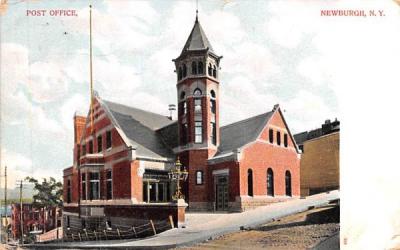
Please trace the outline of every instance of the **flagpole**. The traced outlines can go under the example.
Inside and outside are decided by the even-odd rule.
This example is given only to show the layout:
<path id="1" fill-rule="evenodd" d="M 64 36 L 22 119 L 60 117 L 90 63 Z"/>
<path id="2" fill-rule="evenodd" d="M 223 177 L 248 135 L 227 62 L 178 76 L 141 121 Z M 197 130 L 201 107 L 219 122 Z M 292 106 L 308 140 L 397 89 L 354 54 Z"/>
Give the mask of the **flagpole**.
<path id="1" fill-rule="evenodd" d="M 93 81 L 93 77 L 92 58 L 92 7 L 90 4 L 89 8 L 90 6 L 90 110 L 91 128 L 91 132 L 93 132 L 93 122 L 94 124 L 93 117 Z"/>

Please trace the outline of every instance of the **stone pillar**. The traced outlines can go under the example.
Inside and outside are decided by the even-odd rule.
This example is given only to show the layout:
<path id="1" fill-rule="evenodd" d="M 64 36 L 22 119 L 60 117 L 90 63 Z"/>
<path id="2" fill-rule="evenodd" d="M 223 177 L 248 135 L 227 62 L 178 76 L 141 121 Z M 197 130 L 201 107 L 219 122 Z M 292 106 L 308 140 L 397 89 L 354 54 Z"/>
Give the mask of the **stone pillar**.
<path id="1" fill-rule="evenodd" d="M 176 227 L 180 228 L 186 225 L 185 216 L 185 211 L 188 205 L 185 201 L 184 199 L 180 199 L 176 202 L 177 208 L 177 216 Z"/>

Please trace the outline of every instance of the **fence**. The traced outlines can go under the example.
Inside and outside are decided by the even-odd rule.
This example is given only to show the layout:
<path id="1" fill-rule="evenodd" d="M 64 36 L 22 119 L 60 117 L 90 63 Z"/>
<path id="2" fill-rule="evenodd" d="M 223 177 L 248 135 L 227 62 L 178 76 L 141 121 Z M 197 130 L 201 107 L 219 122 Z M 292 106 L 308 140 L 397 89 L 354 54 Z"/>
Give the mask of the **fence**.
<path id="1" fill-rule="evenodd" d="M 123 229 L 117 228 L 101 230 L 90 230 L 84 229 L 78 232 L 70 233 L 64 230 L 64 236 L 62 239 L 56 240 L 50 242 L 61 241 L 67 242 L 80 241 L 89 241 L 110 240 L 127 239 L 142 238 L 157 234 L 175 227 L 171 215 L 167 220 L 155 221 L 151 220 L 147 223 L 142 224 L 137 226 L 133 226 L 129 229 Z"/>

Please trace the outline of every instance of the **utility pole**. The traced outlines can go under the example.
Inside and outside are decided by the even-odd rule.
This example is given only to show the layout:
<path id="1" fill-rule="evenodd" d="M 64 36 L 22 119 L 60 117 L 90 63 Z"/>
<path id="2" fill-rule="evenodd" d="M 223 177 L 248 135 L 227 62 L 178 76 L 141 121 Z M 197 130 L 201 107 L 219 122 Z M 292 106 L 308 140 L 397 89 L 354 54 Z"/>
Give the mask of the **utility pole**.
<path id="1" fill-rule="evenodd" d="M 21 241 L 21 245 L 25 244 L 24 243 L 24 239 L 23 234 L 24 233 L 23 226 L 23 200 L 22 196 L 23 184 L 23 180 L 19 180 L 18 182 L 17 180 L 17 186 L 19 181 L 19 185 L 20 193 L 19 191 L 20 199 L 20 225 Z"/>
<path id="2" fill-rule="evenodd" d="M 7 209 L 8 204 L 7 203 L 7 166 L 5 166 L 5 170 L 4 175 L 5 179 L 4 190 L 4 205 L 5 223 L 5 233 L 4 237 L 6 242 L 8 241 L 8 231 L 7 233 L 8 228 L 8 224 Z"/>

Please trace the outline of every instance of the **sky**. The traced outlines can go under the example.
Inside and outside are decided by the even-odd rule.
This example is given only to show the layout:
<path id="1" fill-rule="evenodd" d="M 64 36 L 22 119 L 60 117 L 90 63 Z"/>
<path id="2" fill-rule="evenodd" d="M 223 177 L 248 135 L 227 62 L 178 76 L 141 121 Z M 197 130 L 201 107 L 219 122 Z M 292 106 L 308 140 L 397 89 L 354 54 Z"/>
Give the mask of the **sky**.
<path id="1" fill-rule="evenodd" d="M 51 176 L 61 179 L 63 169 L 72 165 L 73 133 L 73 116 L 76 111 L 85 114 L 89 106 L 89 4 L 93 4 L 93 65 L 94 87 L 101 98 L 163 114 L 168 116 L 168 104 L 176 103 L 176 78 L 172 60 L 178 56 L 194 24 L 197 1 L 32 1 L 10 0 L 0 8 L 1 60 L 1 167 L 8 166 L 11 180 L 9 186 L 13 187 L 16 179 L 29 175 L 37 177 Z M 342 120 L 341 167 L 342 186 L 352 186 L 353 177 L 361 170 L 362 165 L 356 164 L 344 169 L 342 162 L 347 159 L 354 160 L 349 153 L 355 148 L 353 139 L 362 138 L 361 124 L 370 123 L 371 114 L 379 114 L 382 109 L 379 104 L 370 106 L 372 102 L 385 104 L 389 108 L 397 98 L 392 88 L 399 79 L 397 58 L 400 53 L 400 22 L 399 5 L 394 1 L 292 1 L 198 0 L 199 20 L 216 53 L 223 56 L 220 73 L 220 120 L 223 125 L 271 110 L 274 104 L 280 104 L 292 133 L 318 128 L 327 119 Z M 381 181 L 388 176 L 367 171 L 361 183 L 385 183 L 375 193 L 386 192 L 392 194 L 400 171 L 388 163 L 386 169 L 393 172 L 389 182 Z M 385 10 L 385 17 L 322 17 L 320 12 L 325 9 Z M 53 17 L 48 12 L 56 9 L 74 9 L 78 15 L 73 17 Z M 47 16 L 26 16 L 26 10 L 47 9 Z M 391 215 L 400 212 L 400 201 L 391 205 Z"/>

